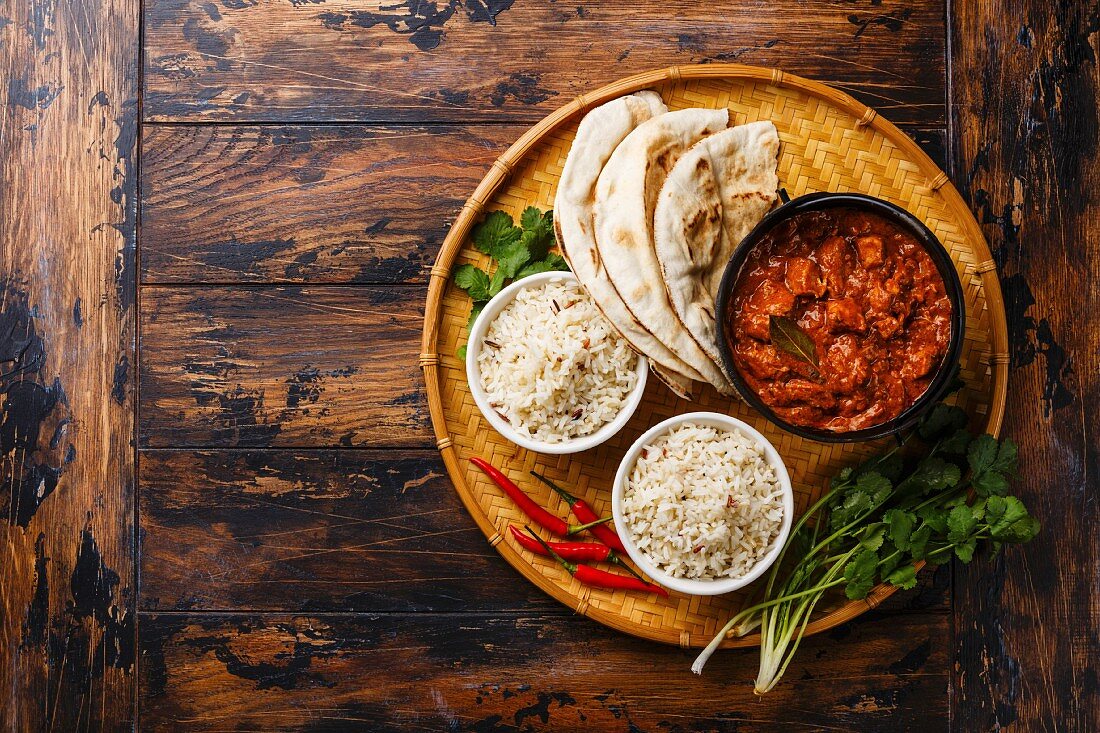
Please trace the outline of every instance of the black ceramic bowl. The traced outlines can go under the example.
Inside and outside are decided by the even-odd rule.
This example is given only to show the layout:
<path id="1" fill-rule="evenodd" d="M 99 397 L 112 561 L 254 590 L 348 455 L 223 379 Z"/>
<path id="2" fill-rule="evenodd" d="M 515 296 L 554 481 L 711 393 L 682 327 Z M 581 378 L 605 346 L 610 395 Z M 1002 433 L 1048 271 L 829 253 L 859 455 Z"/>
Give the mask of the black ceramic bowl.
<path id="1" fill-rule="evenodd" d="M 915 216 L 891 203 L 866 195 L 850 193 L 814 193 L 790 200 L 771 212 L 747 235 L 734 252 L 726 268 L 717 296 L 716 313 L 719 329 L 718 345 L 725 366 L 736 388 L 745 401 L 778 426 L 804 438 L 829 443 L 875 440 L 897 433 L 914 425 L 926 411 L 942 398 L 949 385 L 959 357 L 965 328 L 965 307 L 961 283 L 949 254 L 937 237 Z M 948 349 L 929 387 L 912 405 L 890 421 L 857 431 L 837 432 L 790 424 L 775 414 L 743 380 L 733 360 L 727 333 L 729 326 L 726 315 L 733 289 L 749 252 L 776 225 L 799 213 L 825 210 L 839 207 L 859 209 L 878 214 L 914 236 L 923 246 L 935 264 L 944 282 L 946 293 L 952 304 L 952 331 Z"/>

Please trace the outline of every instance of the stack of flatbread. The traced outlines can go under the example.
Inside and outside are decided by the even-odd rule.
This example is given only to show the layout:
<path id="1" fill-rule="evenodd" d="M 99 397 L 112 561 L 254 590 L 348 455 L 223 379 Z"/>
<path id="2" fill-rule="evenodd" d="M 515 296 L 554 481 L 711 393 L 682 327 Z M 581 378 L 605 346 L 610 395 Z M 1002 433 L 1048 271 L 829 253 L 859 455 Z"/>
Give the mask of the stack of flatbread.
<path id="1" fill-rule="evenodd" d="M 707 382 L 724 394 L 734 393 L 718 352 L 714 303 L 719 283 L 733 250 L 776 201 L 778 134 L 771 121 L 729 127 L 729 110 L 693 109 L 669 111 L 656 92 L 645 91 L 613 100 L 591 111 L 581 122 L 560 179 L 553 208 L 558 242 L 572 269 L 600 309 L 636 351 L 648 357 L 653 372 L 678 395 L 689 398 L 693 382 Z"/>

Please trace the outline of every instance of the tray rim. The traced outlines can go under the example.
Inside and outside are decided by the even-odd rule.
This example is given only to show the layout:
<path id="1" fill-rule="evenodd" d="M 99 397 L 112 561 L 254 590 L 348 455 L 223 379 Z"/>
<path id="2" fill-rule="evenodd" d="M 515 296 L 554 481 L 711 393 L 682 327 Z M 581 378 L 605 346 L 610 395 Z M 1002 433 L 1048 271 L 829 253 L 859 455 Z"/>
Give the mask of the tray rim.
<path id="1" fill-rule="evenodd" d="M 509 178 L 514 167 L 548 133 L 588 110 L 612 99 L 662 83 L 708 79 L 752 80 L 795 89 L 828 102 L 857 117 L 859 126 L 869 126 L 906 153 L 930 181 L 930 188 L 941 195 L 981 260 L 972 273 L 980 278 L 989 311 L 994 346 L 988 362 L 992 370 L 992 390 L 985 431 L 999 436 L 1005 410 L 1009 364 L 1006 313 L 995 261 L 980 227 L 968 205 L 948 177 L 912 139 L 870 107 L 829 85 L 772 68 L 728 63 L 658 68 L 613 81 L 558 108 L 527 130 L 498 157 L 462 207 L 430 271 L 419 362 L 424 377 L 430 415 L 437 446 L 454 487 L 466 509 L 489 542 L 514 569 L 554 599 L 597 622 L 630 635 L 687 648 L 704 646 L 710 639 L 692 643 L 691 633 L 638 625 L 623 616 L 589 606 L 586 593 L 579 601 L 571 592 L 539 572 L 503 538 L 481 508 L 466 483 L 447 425 L 440 385 L 439 355 L 437 349 L 443 297 L 453 264 L 487 201 Z M 806 636 L 823 632 L 873 609 L 899 589 L 884 582 L 876 586 L 865 599 L 848 602 L 816 618 L 806 629 Z M 725 640 L 720 648 L 739 648 L 759 646 L 759 634 Z"/>

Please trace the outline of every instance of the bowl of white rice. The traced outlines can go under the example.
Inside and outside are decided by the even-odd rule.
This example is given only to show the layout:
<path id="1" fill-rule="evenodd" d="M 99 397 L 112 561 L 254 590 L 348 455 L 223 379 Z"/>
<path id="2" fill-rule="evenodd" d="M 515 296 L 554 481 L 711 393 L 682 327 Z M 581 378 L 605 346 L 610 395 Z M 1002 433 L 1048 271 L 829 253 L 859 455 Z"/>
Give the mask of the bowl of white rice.
<path id="1" fill-rule="evenodd" d="M 790 479 L 779 453 L 763 435 L 742 421 L 719 413 L 695 412 L 674 417 L 651 428 L 634 443 L 621 462 L 613 485 L 612 504 L 615 527 L 632 560 L 654 581 L 670 589 L 693 595 L 716 595 L 731 592 L 754 582 L 774 563 L 790 531 L 795 502 Z"/>
<path id="2" fill-rule="evenodd" d="M 521 447 L 544 454 L 568 454 L 590 449 L 608 440 L 624 426 L 640 403 L 645 386 L 649 362 L 635 352 L 597 308 L 572 272 L 548 272 L 524 278 L 509 285 L 489 302 L 472 326 L 467 347 L 466 368 L 468 383 L 479 410 L 497 431 Z"/>

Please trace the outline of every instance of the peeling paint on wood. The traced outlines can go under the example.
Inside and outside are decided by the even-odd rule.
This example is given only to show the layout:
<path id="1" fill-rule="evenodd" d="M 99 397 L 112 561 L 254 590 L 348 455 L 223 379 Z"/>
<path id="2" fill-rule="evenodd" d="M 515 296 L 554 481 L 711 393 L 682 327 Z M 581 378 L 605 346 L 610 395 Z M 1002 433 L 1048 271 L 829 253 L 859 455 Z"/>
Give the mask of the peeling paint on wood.
<path id="1" fill-rule="evenodd" d="M 126 372 L 134 357 L 134 316 L 136 220 L 137 40 L 139 2 L 135 0 L 27 0 L 5 4 L 0 21 L 0 56 L 4 71 L 0 86 L 0 507 L 4 512 L 0 538 L 0 730 L 119 731 L 132 729 L 135 685 L 135 587 L 133 571 L 133 401 Z"/>
<path id="2" fill-rule="evenodd" d="M 949 631 L 946 615 L 884 615 L 856 624 L 850 643 L 837 644 L 822 636 L 809 638 L 788 672 L 789 682 L 763 698 L 754 697 L 749 680 L 755 658 L 747 650 L 715 655 L 702 678 L 690 674 L 690 653 L 618 634 L 581 617 L 561 615 L 526 616 L 470 613 L 461 617 L 433 615 L 332 616 L 152 614 L 143 617 L 141 699 L 144 723 L 170 729 L 186 721 L 194 730 L 224 730 L 227 721 L 242 729 L 278 727 L 287 730 L 358 728 L 377 730 L 524 731 L 632 730 L 649 732 L 711 730 L 768 731 L 802 728 L 880 731 L 909 730 L 943 730 L 946 726 L 946 643 Z M 922 639 L 935 651 L 901 671 L 889 671 Z M 207 702 L 213 689 L 224 703 L 215 710 Z"/>
<path id="3" fill-rule="evenodd" d="M 336 447 L 348 433 L 351 446 L 425 447 L 431 444 L 427 412 L 416 361 L 424 295 L 421 287 L 306 288 L 286 287 L 251 290 L 145 290 L 142 311 L 143 354 L 140 381 L 142 391 L 141 440 L 146 446 L 301 447 Z"/>
<path id="4" fill-rule="evenodd" d="M 295 4 L 275 1 L 222 3 L 216 15 L 205 10 L 210 0 L 152 0 L 147 4 L 145 113 L 153 120 L 302 121 L 313 119 L 374 122 L 485 121 L 532 122 L 585 91 L 644 70 L 672 65 L 730 61 L 767 66 L 834 83 L 897 122 L 937 127 L 946 121 L 944 5 L 933 0 L 879 1 L 824 3 L 737 3 L 726 6 L 682 0 L 577 5 L 503 0 L 435 0 L 424 2 Z"/>
<path id="5" fill-rule="evenodd" d="M 1100 312 L 1100 210 L 1094 193 L 1100 185 L 1100 115 L 1096 104 L 1100 7 L 1094 2 L 985 1 L 953 3 L 956 180 L 974 208 L 992 247 L 1004 289 L 1013 361 L 1004 431 L 1020 444 L 1022 498 L 1044 529 L 1024 552 L 979 560 L 956 571 L 955 659 L 952 702 L 954 726 L 961 730 L 1095 730 L 1100 728 L 1100 679 L 1097 672 L 1100 644 L 1095 631 L 1100 612 L 1100 544 L 1095 540 L 1100 514 L 1095 495 L 1098 468 L 1100 334 L 1094 314 Z"/>

